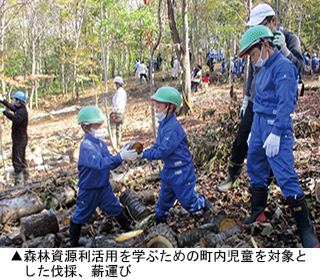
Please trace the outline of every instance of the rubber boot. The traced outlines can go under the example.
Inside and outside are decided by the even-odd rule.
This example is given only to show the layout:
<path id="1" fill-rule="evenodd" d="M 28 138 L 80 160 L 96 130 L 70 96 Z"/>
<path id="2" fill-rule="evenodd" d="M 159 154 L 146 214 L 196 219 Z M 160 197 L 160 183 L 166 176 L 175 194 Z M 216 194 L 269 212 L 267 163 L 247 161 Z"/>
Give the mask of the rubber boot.
<path id="1" fill-rule="evenodd" d="M 236 187 L 238 178 L 239 178 L 243 165 L 244 164 L 236 164 L 230 161 L 229 164 L 228 171 L 228 175 L 225 181 L 218 185 L 217 185 L 215 189 L 218 191 L 222 192 L 226 192 L 232 188 L 232 187 Z"/>
<path id="2" fill-rule="evenodd" d="M 70 247 L 78 247 L 79 245 L 79 241 L 82 225 L 77 224 L 72 221 L 72 218 L 70 221 L 70 230 L 69 228 L 70 234 Z"/>
<path id="3" fill-rule="evenodd" d="M 304 248 L 320 248 L 320 244 L 316 234 L 312 223 L 309 217 L 306 201 L 305 195 L 302 194 L 296 197 L 288 197 L 286 203 L 288 204 L 294 218 L 296 222 L 297 226 L 301 239 L 302 244 Z"/>
<path id="4" fill-rule="evenodd" d="M 165 216 L 156 216 L 155 219 L 157 225 L 163 223 L 167 223 L 167 215 L 163 215 Z"/>
<path id="5" fill-rule="evenodd" d="M 205 198 L 204 197 L 205 201 L 205 205 L 203 209 L 205 211 L 212 209 L 213 209 L 212 204 L 210 201 Z"/>
<path id="6" fill-rule="evenodd" d="M 251 206 L 251 216 L 246 220 L 242 222 L 238 221 L 237 224 L 241 227 L 244 225 L 248 225 L 253 223 L 256 221 L 261 222 L 265 222 L 266 220 L 265 213 L 264 215 L 264 210 L 266 207 L 268 195 L 268 188 L 250 188 L 249 191 L 251 194 L 251 200 L 250 198 Z"/>
<path id="7" fill-rule="evenodd" d="M 27 168 L 23 169 L 22 173 L 24 182 L 24 183 L 28 183 L 29 181 L 30 175 L 29 170 L 30 169 Z"/>
<path id="8" fill-rule="evenodd" d="M 125 232 L 128 232 L 133 230 L 133 228 L 131 226 L 128 218 L 123 209 L 119 216 L 115 217 L 120 226 L 124 229 Z"/>
<path id="9" fill-rule="evenodd" d="M 23 185 L 23 179 L 22 172 L 19 173 L 13 172 L 12 175 L 14 179 L 14 185 L 16 186 Z"/>

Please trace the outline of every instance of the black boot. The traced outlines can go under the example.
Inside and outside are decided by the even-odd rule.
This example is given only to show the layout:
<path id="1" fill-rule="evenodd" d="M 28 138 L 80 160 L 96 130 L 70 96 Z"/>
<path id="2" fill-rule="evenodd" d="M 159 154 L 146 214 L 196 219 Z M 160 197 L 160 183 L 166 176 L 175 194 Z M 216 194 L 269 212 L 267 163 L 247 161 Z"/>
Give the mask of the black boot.
<path id="1" fill-rule="evenodd" d="M 299 233 L 301 238 L 302 244 L 304 248 L 320 248 L 319 240 L 318 239 L 315 233 L 315 231 L 312 223 L 310 219 L 309 220 L 309 215 L 306 203 L 306 199 L 304 194 L 302 194 L 296 197 L 289 197 L 287 198 L 286 203 L 288 204 L 294 218 L 296 222 Z"/>
<path id="2" fill-rule="evenodd" d="M 211 202 L 204 197 L 205 201 L 205 205 L 203 209 L 206 213 L 207 210 L 213 209 L 212 204 Z"/>
<path id="3" fill-rule="evenodd" d="M 242 164 L 237 164 L 230 161 L 229 163 L 228 170 L 228 175 L 225 181 L 218 185 L 217 185 L 215 189 L 221 192 L 225 192 L 229 190 L 233 187 L 236 187 L 238 178 L 239 178 L 243 166 L 243 162 Z"/>
<path id="4" fill-rule="evenodd" d="M 268 195 L 268 188 L 250 188 L 249 191 L 251 194 L 251 200 L 250 198 L 251 206 L 251 216 L 246 220 L 242 222 L 239 221 L 237 222 L 239 226 L 251 224 L 256 221 L 261 222 L 265 222 L 266 220 L 265 213 L 264 215 L 264 210 L 266 207 Z"/>
<path id="5" fill-rule="evenodd" d="M 79 245 L 79 241 L 81 230 L 82 225 L 76 224 L 71 219 L 70 222 L 70 230 L 69 228 L 70 234 L 70 247 L 78 247 Z"/>
<path id="6" fill-rule="evenodd" d="M 128 232 L 133 230 L 133 228 L 131 226 L 128 218 L 123 209 L 119 216 L 115 217 L 120 226 L 126 231 L 124 232 Z"/>

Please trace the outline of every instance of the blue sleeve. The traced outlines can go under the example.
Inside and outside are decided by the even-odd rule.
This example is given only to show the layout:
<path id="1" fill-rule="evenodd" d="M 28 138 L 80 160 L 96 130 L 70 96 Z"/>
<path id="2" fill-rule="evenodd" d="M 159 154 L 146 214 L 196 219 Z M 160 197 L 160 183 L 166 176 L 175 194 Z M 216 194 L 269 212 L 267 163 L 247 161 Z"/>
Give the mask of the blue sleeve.
<path id="1" fill-rule="evenodd" d="M 171 130 L 167 130 L 166 132 L 162 132 L 164 136 L 161 140 L 162 141 L 157 141 L 152 147 L 148 149 L 143 152 L 143 158 L 147 158 L 149 162 L 150 161 L 153 160 L 164 159 L 166 158 L 174 152 L 181 143 L 186 136 L 185 132 L 183 130 L 181 131 L 177 129 L 173 129 Z"/>
<path id="2" fill-rule="evenodd" d="M 103 149 L 103 154 L 99 149 L 99 148 L 90 141 L 83 141 L 80 146 L 79 159 L 78 165 L 82 165 L 87 167 L 90 168 L 100 170 L 107 169 L 111 170 L 117 168 L 122 162 L 122 160 L 119 153 L 113 157 L 105 146 Z"/>
<path id="3" fill-rule="evenodd" d="M 276 112 L 276 117 L 273 126 L 272 133 L 278 136 L 281 136 L 283 130 L 287 128 L 289 123 L 291 119 L 290 115 L 294 110 L 296 106 L 297 98 L 298 83 L 299 81 L 296 67 L 289 67 L 284 66 L 280 71 L 276 73 L 275 80 L 275 91 L 278 102 Z M 288 70 L 284 69 L 288 67 Z"/>

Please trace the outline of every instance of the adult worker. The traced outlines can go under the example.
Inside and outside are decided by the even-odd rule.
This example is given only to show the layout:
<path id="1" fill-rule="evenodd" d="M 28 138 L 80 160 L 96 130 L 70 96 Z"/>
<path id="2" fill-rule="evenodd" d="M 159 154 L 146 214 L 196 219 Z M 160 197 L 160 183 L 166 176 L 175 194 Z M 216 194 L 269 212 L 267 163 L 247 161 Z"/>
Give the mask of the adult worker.
<path id="1" fill-rule="evenodd" d="M 124 121 L 126 102 L 127 104 L 127 94 L 123 87 L 123 81 L 122 77 L 118 76 L 116 76 L 113 82 L 114 82 L 114 87 L 116 91 L 113 97 L 113 102 L 112 111 L 110 115 L 110 118 L 111 132 L 113 140 L 115 141 L 116 149 L 120 149 L 122 134 L 122 126 Z"/>
<path id="2" fill-rule="evenodd" d="M 18 90 L 11 96 L 12 100 L 12 104 L 5 100 L 3 96 L 0 93 L 0 102 L 13 112 L 13 114 L 6 110 L 3 113 L 6 117 L 12 121 L 12 131 L 11 135 L 12 139 L 12 162 L 14 170 L 13 175 L 15 185 L 21 185 L 23 181 L 27 182 L 29 178 L 29 172 L 28 165 L 26 159 L 26 148 L 28 141 L 27 126 L 28 128 L 28 113 L 26 107 L 26 94 L 22 91 Z"/>
<path id="3" fill-rule="evenodd" d="M 293 121 L 290 115 L 295 109 L 297 105 L 297 94 L 299 78 L 298 71 L 294 64 L 279 52 L 273 42 L 274 36 L 270 29 L 264 26 L 256 26 L 246 31 L 241 40 L 241 50 L 239 56 L 249 55 L 253 63 L 261 68 L 256 78 L 255 87 L 256 94 L 254 99 L 253 110 L 254 114 L 252 126 L 248 142 L 249 148 L 248 152 L 247 171 L 250 178 L 250 186 L 249 191 L 251 195 L 250 199 L 252 211 L 250 217 L 242 222 L 238 222 L 239 226 L 250 224 L 256 221 L 266 222 L 264 211 L 267 205 L 268 193 L 268 178 L 271 168 L 296 222 L 303 246 L 307 248 L 320 247 L 319 242 L 308 214 L 306 199 L 298 180 L 298 176 L 294 169 L 294 161 L 293 148 L 294 142 Z"/>
<path id="4" fill-rule="evenodd" d="M 250 131 L 253 119 L 253 112 L 252 110 L 254 97 L 256 93 L 255 90 L 255 83 L 256 77 L 261 67 L 259 64 L 255 64 L 250 60 L 249 67 L 249 71 L 243 103 L 239 113 L 241 121 L 238 134 L 233 144 L 228 169 L 228 175 L 225 181 L 215 187 L 217 191 L 227 191 L 236 186 L 238 177 L 239 177 L 248 150 L 247 141 Z M 304 64 L 304 60 L 301 52 L 301 48 L 299 38 L 292 33 L 283 31 L 277 33 L 274 37 L 274 43 L 280 50 L 280 52 L 292 62 L 293 62 L 298 69 L 299 77 L 303 74 Z M 253 26 L 262 25 L 268 27 L 272 32 L 276 31 L 276 18 L 274 9 L 266 3 L 256 5 L 251 11 L 249 20 L 246 26 Z M 272 183 L 272 174 L 270 174 L 269 183 Z"/>
<path id="5" fill-rule="evenodd" d="M 179 62 L 176 55 L 175 57 L 174 55 L 173 59 L 172 74 L 172 80 L 175 80 L 173 79 L 177 80 L 178 75 L 180 66 Z"/>

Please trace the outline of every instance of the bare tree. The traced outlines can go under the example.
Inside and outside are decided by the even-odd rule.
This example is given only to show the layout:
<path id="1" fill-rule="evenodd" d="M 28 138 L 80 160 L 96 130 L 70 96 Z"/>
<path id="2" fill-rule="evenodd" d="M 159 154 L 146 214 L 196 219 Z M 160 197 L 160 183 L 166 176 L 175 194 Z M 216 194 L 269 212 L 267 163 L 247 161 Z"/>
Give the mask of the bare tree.
<path id="1" fill-rule="evenodd" d="M 168 12 L 168 17 L 172 40 L 175 46 L 175 50 L 183 69 L 182 82 L 182 93 L 183 105 L 181 110 L 181 114 L 187 114 L 191 109 L 190 94 L 191 96 L 191 85 L 190 81 L 191 79 L 190 72 L 189 49 L 188 41 L 189 37 L 188 24 L 188 14 L 187 16 L 188 9 L 188 5 L 187 0 L 182 0 L 182 15 L 183 31 L 182 40 L 181 42 L 176 23 L 174 11 L 175 7 L 174 0 L 167 0 Z"/>

